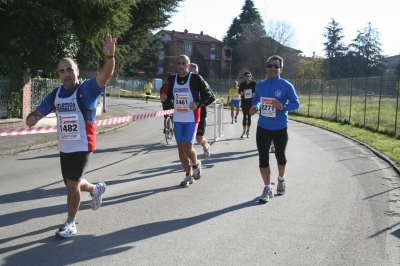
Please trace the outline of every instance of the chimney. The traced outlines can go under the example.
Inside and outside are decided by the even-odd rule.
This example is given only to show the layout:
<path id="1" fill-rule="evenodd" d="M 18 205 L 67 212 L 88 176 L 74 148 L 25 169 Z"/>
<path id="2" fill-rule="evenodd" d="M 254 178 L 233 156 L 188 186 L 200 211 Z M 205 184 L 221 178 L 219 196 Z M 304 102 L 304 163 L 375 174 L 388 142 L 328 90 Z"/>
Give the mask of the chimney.
<path id="1" fill-rule="evenodd" d="M 203 31 L 201 31 L 200 33 L 201 37 L 203 35 Z"/>
<path id="2" fill-rule="evenodd" d="M 184 33 L 185 35 L 188 31 L 186 28 L 184 31 Z"/>
<path id="3" fill-rule="evenodd" d="M 172 30 L 172 35 L 176 34 L 175 33 L 175 30 Z"/>

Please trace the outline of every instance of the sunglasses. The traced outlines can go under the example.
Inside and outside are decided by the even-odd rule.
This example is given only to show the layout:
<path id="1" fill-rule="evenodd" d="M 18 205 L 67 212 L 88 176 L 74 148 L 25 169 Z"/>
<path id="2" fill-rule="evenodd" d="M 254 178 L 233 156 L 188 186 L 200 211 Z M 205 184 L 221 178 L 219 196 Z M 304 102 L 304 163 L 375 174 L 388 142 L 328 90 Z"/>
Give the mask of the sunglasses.
<path id="1" fill-rule="evenodd" d="M 279 65 L 275 64 L 269 64 L 268 63 L 267 68 L 273 68 L 278 69 L 281 67 Z"/>

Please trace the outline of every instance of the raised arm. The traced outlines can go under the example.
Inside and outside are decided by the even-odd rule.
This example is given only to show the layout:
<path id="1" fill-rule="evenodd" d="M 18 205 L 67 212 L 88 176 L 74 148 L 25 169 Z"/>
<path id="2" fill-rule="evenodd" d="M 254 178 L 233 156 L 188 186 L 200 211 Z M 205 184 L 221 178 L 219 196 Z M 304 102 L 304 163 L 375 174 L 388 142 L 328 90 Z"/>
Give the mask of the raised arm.
<path id="1" fill-rule="evenodd" d="M 114 56 L 115 52 L 115 47 L 116 39 L 114 38 L 109 34 L 107 34 L 105 38 L 105 41 L 103 41 L 103 52 L 106 57 L 106 60 L 104 64 L 101 72 L 97 75 L 96 80 L 96 81 L 100 88 L 106 87 L 105 86 L 112 75 L 114 70 L 115 64 L 115 60 Z"/>

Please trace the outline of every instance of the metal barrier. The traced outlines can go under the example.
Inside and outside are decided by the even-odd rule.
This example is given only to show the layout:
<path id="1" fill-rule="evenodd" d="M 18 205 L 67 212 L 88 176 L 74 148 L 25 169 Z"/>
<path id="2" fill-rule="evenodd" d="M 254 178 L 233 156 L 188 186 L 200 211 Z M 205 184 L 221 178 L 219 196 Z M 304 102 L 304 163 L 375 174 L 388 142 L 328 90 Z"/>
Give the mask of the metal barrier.
<path id="1" fill-rule="evenodd" d="M 8 104 L 10 99 L 10 95 L 11 93 L 9 88 L 10 82 L 8 78 L 0 76 L 0 117 L 7 117 L 9 112 L 8 109 Z"/>
<path id="2" fill-rule="evenodd" d="M 223 137 L 223 112 L 224 108 L 223 104 L 223 100 L 221 97 L 220 99 L 216 99 L 216 100 L 214 103 L 214 139 L 215 141 L 219 141 L 220 138 Z"/>
<path id="3" fill-rule="evenodd" d="M 33 78 L 31 81 L 31 99 L 30 104 L 31 108 L 31 112 L 35 110 L 36 108 L 44 99 L 51 91 L 58 87 L 62 84 L 60 80 L 56 79 L 51 79 Z"/>

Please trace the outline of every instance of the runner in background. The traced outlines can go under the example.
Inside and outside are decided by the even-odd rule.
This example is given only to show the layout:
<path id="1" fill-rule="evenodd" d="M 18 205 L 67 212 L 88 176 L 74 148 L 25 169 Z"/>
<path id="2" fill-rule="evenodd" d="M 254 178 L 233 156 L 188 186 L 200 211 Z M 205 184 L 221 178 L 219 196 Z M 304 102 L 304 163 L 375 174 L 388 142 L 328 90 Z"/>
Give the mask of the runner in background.
<path id="1" fill-rule="evenodd" d="M 167 96 L 169 83 L 168 82 L 168 76 L 164 79 L 166 79 L 166 83 L 163 84 L 160 90 L 160 102 L 161 100 L 163 110 L 169 110 L 174 109 L 172 100 L 168 103 L 165 102 Z M 163 134 L 165 134 L 166 120 L 169 115 L 167 114 L 165 115 L 164 116 L 164 125 Z"/>
<path id="2" fill-rule="evenodd" d="M 241 96 L 238 92 L 239 88 L 238 85 L 238 81 L 233 81 L 233 87 L 229 90 L 228 94 L 227 105 L 230 105 L 231 109 L 231 112 L 232 124 L 237 123 L 237 117 L 239 113 L 240 108 L 240 104 Z M 236 115 L 234 115 L 234 109 L 236 109 Z"/>
<path id="3" fill-rule="evenodd" d="M 153 88 L 152 84 L 150 79 L 149 78 L 147 82 L 144 86 L 144 90 L 146 95 L 146 103 L 148 103 L 148 99 L 150 98 L 152 88 Z"/>
<path id="4" fill-rule="evenodd" d="M 243 132 L 241 136 L 241 138 L 250 137 L 251 115 L 249 115 L 249 110 L 252 106 L 252 100 L 255 92 L 255 88 L 256 84 L 255 82 L 251 80 L 252 76 L 251 72 L 247 71 L 244 74 L 245 80 L 240 84 L 239 89 L 239 93 L 241 96 L 241 104 L 243 115 L 243 123 L 242 121 L 243 128 Z"/>
<path id="5" fill-rule="evenodd" d="M 214 101 L 215 101 L 215 97 L 211 89 L 209 88 L 209 90 L 213 97 L 210 97 L 209 101 L 206 102 L 201 108 L 200 122 L 199 123 L 196 135 L 196 139 L 197 143 L 201 145 L 203 148 L 204 156 L 204 160 L 208 160 L 209 159 L 211 154 L 210 151 L 210 146 L 207 140 L 204 136 L 207 122 L 207 111 L 206 107 Z M 191 63 L 189 69 L 189 71 L 193 73 L 198 74 L 199 69 L 197 64 L 195 63 Z"/>

